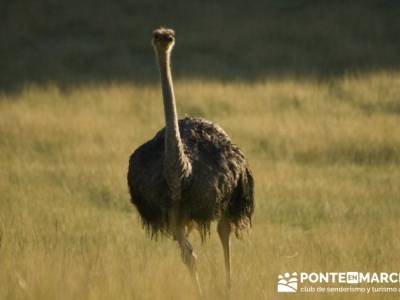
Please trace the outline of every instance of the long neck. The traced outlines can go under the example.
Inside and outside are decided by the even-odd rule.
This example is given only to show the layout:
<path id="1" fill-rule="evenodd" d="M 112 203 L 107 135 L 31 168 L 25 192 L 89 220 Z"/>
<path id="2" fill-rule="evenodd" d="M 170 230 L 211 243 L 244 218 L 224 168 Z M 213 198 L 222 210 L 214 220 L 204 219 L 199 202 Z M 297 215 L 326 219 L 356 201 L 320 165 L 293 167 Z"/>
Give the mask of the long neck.
<path id="1" fill-rule="evenodd" d="M 175 98 L 170 65 L 170 52 L 168 51 L 158 52 L 158 59 L 160 71 L 161 79 L 161 84 L 163 96 L 164 109 L 166 128 L 166 138 L 169 142 L 167 143 L 177 145 L 181 143 L 180 134 L 178 124 L 177 112 L 176 107 Z"/>
<path id="2" fill-rule="evenodd" d="M 160 70 L 164 109 L 166 127 L 165 130 L 165 158 L 164 165 L 166 177 L 171 189 L 175 188 L 179 189 L 181 180 L 184 176 L 188 176 L 190 172 L 190 165 L 184 151 L 179 129 L 175 99 L 170 66 L 170 51 L 157 51 L 158 62 Z"/>

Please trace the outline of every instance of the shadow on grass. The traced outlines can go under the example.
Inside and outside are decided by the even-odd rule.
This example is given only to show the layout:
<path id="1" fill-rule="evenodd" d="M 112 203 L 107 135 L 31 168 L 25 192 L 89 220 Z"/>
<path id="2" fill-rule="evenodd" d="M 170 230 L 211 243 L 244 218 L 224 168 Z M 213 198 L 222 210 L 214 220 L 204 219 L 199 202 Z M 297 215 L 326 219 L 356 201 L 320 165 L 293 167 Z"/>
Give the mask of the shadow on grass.
<path id="1" fill-rule="evenodd" d="M 163 23 L 177 30 L 177 43 L 174 55 L 174 72 L 177 78 L 187 77 L 226 80 L 251 80 L 273 76 L 295 76 L 325 78 L 353 72 L 399 69 L 400 61 L 400 41 L 397 36 L 400 29 L 400 5 L 398 1 L 390 0 L 375 1 L 371 0 L 346 2 L 340 1 L 323 2 L 310 0 L 280 1 L 276 0 L 245 2 L 237 0 L 213 2 L 202 2 L 145 0 L 96 1 L 88 0 L 54 1 L 48 0 L 29 2 L 18 0 L 0 3 L 0 15 L 2 22 L 0 29 L 0 91 L 5 92 L 17 91 L 26 85 L 55 83 L 66 88 L 84 84 L 95 84 L 119 81 L 152 82 L 159 79 L 150 43 L 151 30 Z"/>

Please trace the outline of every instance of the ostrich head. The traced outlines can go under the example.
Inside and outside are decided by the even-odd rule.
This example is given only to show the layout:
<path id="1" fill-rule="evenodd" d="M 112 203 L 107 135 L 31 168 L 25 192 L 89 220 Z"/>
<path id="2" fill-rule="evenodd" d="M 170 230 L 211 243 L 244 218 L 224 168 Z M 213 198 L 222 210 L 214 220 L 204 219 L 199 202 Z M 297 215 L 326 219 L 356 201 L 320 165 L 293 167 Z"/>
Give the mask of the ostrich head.
<path id="1" fill-rule="evenodd" d="M 152 44 L 156 51 L 161 52 L 169 52 L 173 48 L 175 41 L 175 34 L 174 30 L 167 28 L 161 27 L 153 31 L 153 33 Z"/>

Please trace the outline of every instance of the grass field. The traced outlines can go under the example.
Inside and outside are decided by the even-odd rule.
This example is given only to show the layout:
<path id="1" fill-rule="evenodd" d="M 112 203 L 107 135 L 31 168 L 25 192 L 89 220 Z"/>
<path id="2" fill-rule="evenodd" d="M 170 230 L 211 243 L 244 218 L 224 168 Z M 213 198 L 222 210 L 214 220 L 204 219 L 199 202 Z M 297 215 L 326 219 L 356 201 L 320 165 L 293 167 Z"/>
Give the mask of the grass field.
<path id="1" fill-rule="evenodd" d="M 321 294 L 277 295 L 276 290 L 277 274 L 286 271 L 322 271 L 398 272 L 400 268 L 400 126 L 400 73 L 381 72 L 340 77 L 320 82 L 306 79 L 272 79 L 250 83 L 227 83 L 205 80 L 176 82 L 179 113 L 206 117 L 219 123 L 243 149 L 254 171 L 256 187 L 256 208 L 252 233 L 241 241 L 233 239 L 233 299 L 295 299 L 326 298 L 366 299 L 363 294 L 327 295 Z M 142 229 L 136 213 L 130 204 L 126 181 L 128 158 L 131 152 L 163 126 L 163 115 L 158 84 L 117 84 L 85 86 L 64 90 L 54 86 L 30 86 L 16 94 L 2 94 L 0 102 L 0 299 L 193 299 L 195 294 L 188 272 L 181 262 L 177 245 L 170 240 L 151 241 Z M 224 275 L 222 251 L 215 233 L 203 246 L 195 232 L 192 238 L 199 260 L 199 271 L 207 299 L 223 298 Z M 392 294 L 378 294 L 369 298 L 383 299 L 397 296 Z"/>

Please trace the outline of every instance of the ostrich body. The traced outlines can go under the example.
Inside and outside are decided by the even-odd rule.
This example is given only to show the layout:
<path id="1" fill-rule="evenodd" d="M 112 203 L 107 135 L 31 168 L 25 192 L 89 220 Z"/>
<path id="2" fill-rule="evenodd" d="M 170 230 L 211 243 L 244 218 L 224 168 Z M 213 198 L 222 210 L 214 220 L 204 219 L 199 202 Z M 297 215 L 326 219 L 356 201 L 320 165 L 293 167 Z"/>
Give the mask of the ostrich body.
<path id="1" fill-rule="evenodd" d="M 253 177 L 244 156 L 237 146 L 233 144 L 222 128 L 212 122 L 199 118 L 185 118 L 178 121 L 170 67 L 170 55 L 175 39 L 174 31 L 165 27 L 154 30 L 152 42 L 159 65 L 166 126 L 157 133 L 154 138 L 139 147 L 130 157 L 128 175 L 128 183 L 132 202 L 136 207 L 146 228 L 150 232 L 152 237 L 160 233 L 171 235 L 179 244 L 183 261 L 188 266 L 201 294 L 196 267 L 196 257 L 188 240 L 189 231 L 197 227 L 203 240 L 209 232 L 211 221 L 218 220 L 217 230 L 223 246 L 226 272 L 226 282 L 229 289 L 231 280 L 230 261 L 230 235 L 233 229 L 237 233 L 242 229 L 251 226 L 251 217 L 254 209 L 253 194 Z"/>

